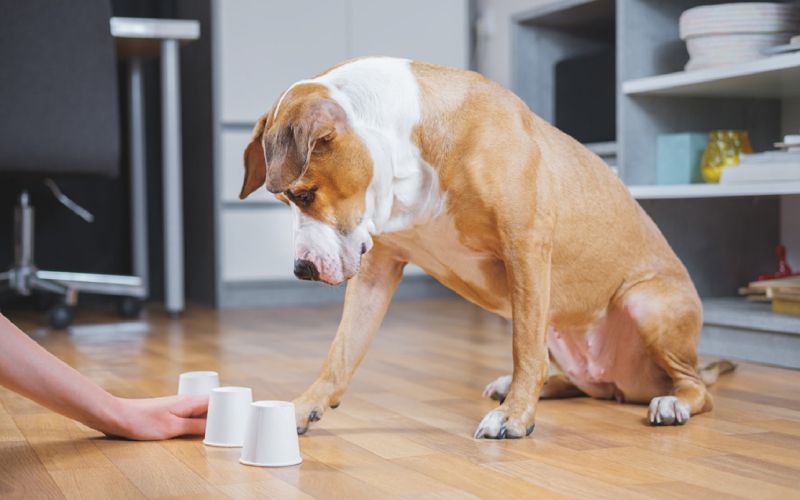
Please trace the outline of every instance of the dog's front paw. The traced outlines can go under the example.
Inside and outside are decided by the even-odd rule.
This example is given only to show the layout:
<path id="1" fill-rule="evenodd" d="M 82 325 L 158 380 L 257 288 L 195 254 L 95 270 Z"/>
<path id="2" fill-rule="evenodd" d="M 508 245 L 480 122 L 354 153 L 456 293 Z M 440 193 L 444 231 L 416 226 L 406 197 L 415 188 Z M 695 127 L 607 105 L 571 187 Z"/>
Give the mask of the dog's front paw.
<path id="1" fill-rule="evenodd" d="M 686 402 L 674 396 L 661 396 L 652 399 L 649 406 L 647 419 L 650 424 L 655 426 L 678 425 L 682 425 L 688 421 L 690 417 L 690 407 Z"/>
<path id="2" fill-rule="evenodd" d="M 301 435 L 307 432 L 311 423 L 319 421 L 322 417 L 326 409 L 327 405 L 316 402 L 305 400 L 301 397 L 294 401 L 297 430 L 298 435 Z M 339 405 L 336 404 L 333 408 Z"/>
<path id="3" fill-rule="evenodd" d="M 491 399 L 500 401 L 502 403 L 505 399 L 508 393 L 512 379 L 512 375 L 506 375 L 497 378 L 486 386 L 483 392 L 483 396 Z"/>
<path id="4" fill-rule="evenodd" d="M 474 438 L 479 439 L 483 438 L 494 439 L 506 439 L 521 438 L 532 433 L 534 427 L 534 423 L 527 424 L 519 417 L 513 415 L 505 405 L 501 405 L 500 407 L 487 413 L 478 426 L 474 434 Z"/>

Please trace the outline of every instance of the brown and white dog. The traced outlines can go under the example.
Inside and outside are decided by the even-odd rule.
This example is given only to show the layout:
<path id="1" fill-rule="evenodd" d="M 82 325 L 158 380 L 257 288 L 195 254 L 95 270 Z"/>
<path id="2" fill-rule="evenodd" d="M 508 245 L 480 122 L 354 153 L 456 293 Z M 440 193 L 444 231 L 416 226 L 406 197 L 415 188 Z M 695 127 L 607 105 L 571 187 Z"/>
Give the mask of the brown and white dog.
<path id="1" fill-rule="evenodd" d="M 702 323 L 701 302 L 686 270 L 656 226 L 606 165 L 582 145 L 536 116 L 516 95 L 476 73 L 395 58 L 365 58 L 345 62 L 312 79 L 291 85 L 256 125 L 246 152 L 242 199 L 263 185 L 294 211 L 295 275 L 332 284 L 348 282 L 342 319 L 319 378 L 295 402 L 299 433 L 339 401 L 381 322 L 406 264 L 412 261 L 465 299 L 513 320 L 513 374 L 490 383 L 484 393 L 503 402 L 483 418 L 474 434 L 478 438 L 518 438 L 531 433 L 538 399 L 582 394 L 633 402 L 649 402 L 648 419 L 652 425 L 684 424 L 691 415 L 709 410 L 713 402 L 696 367 L 696 346 Z"/>

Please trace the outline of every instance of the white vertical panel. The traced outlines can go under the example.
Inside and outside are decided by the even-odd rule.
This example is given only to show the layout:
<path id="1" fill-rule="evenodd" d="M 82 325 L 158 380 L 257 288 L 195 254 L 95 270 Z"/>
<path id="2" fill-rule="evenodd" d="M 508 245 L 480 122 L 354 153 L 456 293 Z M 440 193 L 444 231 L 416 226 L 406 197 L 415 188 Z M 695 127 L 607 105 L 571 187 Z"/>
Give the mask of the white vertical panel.
<path id="1" fill-rule="evenodd" d="M 269 109 L 280 93 L 297 80 L 313 77 L 323 70 L 347 58 L 347 35 L 346 0 L 219 0 L 219 60 L 215 62 L 220 76 L 221 94 L 220 120 L 227 123 L 255 122 L 258 117 Z"/>
<path id="2" fill-rule="evenodd" d="M 256 209 L 227 209 L 223 211 L 221 219 L 222 231 L 222 280 L 227 282 L 234 281 L 249 281 L 294 279 L 293 270 L 294 253 L 292 242 L 292 215 L 290 210 L 281 206 L 272 208 Z"/>
<path id="3" fill-rule="evenodd" d="M 465 68 L 469 66 L 469 19 L 468 0 L 406 0 L 400 1 L 378 0 L 351 0 L 351 31 L 353 56 L 382 55 L 402 57 L 451 66 Z"/>

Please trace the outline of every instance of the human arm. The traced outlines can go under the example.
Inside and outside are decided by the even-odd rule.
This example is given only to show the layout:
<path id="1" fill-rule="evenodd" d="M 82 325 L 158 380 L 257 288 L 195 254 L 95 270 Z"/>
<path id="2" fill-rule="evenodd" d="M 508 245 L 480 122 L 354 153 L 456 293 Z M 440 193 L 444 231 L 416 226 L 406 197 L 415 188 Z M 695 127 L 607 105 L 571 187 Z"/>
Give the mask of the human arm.
<path id="1" fill-rule="evenodd" d="M 203 434 L 208 400 L 207 396 L 175 396 L 146 399 L 130 399 L 115 397 L 74 369 L 51 354 L 29 337 L 0 313 L 0 384 L 46 407 L 106 434 L 140 440 L 155 440 L 190 434 Z"/>

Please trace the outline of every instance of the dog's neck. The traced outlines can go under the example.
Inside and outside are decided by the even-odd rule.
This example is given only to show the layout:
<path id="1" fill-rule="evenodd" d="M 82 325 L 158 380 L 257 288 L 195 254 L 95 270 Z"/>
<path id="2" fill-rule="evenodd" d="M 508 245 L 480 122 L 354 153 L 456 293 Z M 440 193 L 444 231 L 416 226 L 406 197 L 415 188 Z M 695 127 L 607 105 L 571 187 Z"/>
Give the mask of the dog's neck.
<path id="1" fill-rule="evenodd" d="M 441 189 L 436 171 L 420 157 L 420 153 L 408 138 L 403 140 L 412 146 L 397 144 L 402 142 L 395 137 L 391 137 L 380 131 L 362 130 L 360 134 L 370 150 L 373 161 L 373 177 L 367 193 L 367 207 L 372 209 L 371 214 L 376 234 L 399 231 L 427 222 L 443 212 L 445 196 Z"/>
<path id="2" fill-rule="evenodd" d="M 327 86 L 333 98 L 343 107 L 352 126 L 367 146 L 373 161 L 373 177 L 366 195 L 366 208 L 364 217 L 372 222 L 369 232 L 378 234 L 403 230 L 426 222 L 445 211 L 445 197 L 440 187 L 437 173 L 421 156 L 419 149 L 412 140 L 413 129 L 421 122 L 420 90 L 408 60 L 388 58 L 370 58 L 350 62 L 318 78 L 318 82 Z"/>

